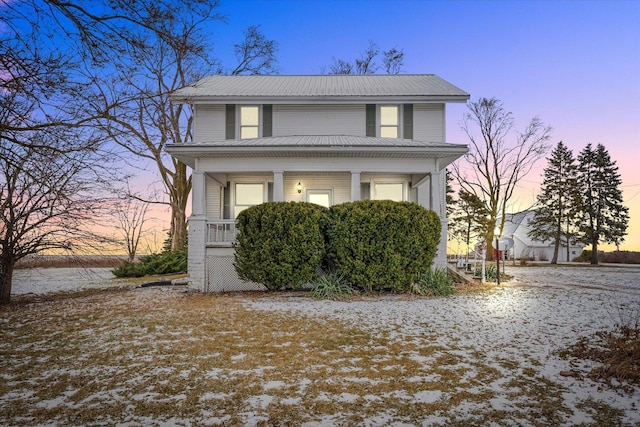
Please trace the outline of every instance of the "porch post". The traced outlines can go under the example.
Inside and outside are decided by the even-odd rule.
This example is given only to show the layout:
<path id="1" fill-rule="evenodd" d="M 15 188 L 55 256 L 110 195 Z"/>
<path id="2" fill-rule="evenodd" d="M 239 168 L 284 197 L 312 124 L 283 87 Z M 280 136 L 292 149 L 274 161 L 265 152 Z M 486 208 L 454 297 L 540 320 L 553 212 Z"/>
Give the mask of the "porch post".
<path id="1" fill-rule="evenodd" d="M 200 291 L 205 291 L 205 286 L 206 276 L 205 272 L 206 266 L 206 240 L 207 226 L 205 212 L 205 174 L 201 171 L 194 170 L 192 173 L 192 213 L 188 220 L 188 273 L 190 282 L 189 286 Z"/>
<path id="2" fill-rule="evenodd" d="M 284 188 L 283 175 L 283 171 L 274 171 L 273 174 L 274 179 L 273 192 L 273 202 L 279 202 L 284 201 Z"/>
<path id="3" fill-rule="evenodd" d="M 440 175 L 442 175 L 438 172 L 432 172 L 430 175 L 430 182 L 431 186 L 430 190 L 431 196 L 431 210 L 435 211 L 442 218 L 441 203 Z"/>
<path id="4" fill-rule="evenodd" d="M 200 216 L 205 214 L 205 179 L 203 171 L 192 171 L 192 216 Z"/>
<path id="5" fill-rule="evenodd" d="M 352 202 L 357 201 L 361 199 L 361 189 L 360 178 L 361 172 L 359 171 L 351 171 L 351 200 Z"/>
<path id="6" fill-rule="evenodd" d="M 443 183 L 444 174 L 437 172 L 433 172 L 430 174 L 431 194 L 431 209 L 440 216 L 441 230 L 440 240 L 436 257 L 434 260 L 434 267 L 446 268 L 447 231 L 448 223 L 446 216 L 446 210 L 444 207 L 444 193 L 445 187 Z"/>

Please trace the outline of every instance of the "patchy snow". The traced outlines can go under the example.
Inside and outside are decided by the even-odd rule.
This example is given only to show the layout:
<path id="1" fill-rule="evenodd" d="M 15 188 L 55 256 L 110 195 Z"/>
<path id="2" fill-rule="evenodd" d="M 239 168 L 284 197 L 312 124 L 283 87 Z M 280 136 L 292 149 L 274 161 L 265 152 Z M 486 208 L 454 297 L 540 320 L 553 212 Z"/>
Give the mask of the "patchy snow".
<path id="1" fill-rule="evenodd" d="M 116 278 L 111 272 L 112 268 L 34 268 L 30 269 L 21 269 L 15 270 L 13 275 L 12 294 L 17 295 L 33 293 L 34 294 L 43 294 L 55 292 L 122 286 L 127 284 L 126 280 Z"/>
<path id="2" fill-rule="evenodd" d="M 565 390 L 562 396 L 563 403 L 574 412 L 566 417 L 566 425 L 594 422 L 591 412 L 580 404 L 586 401 L 602 401 L 625 412 L 624 423 L 640 424 L 640 412 L 637 407 L 640 391 L 625 395 L 585 378 L 563 377 L 559 372 L 571 369 L 570 362 L 558 356 L 558 351 L 576 342 L 577 338 L 611 328 L 614 324 L 640 318 L 640 267 L 507 267 L 506 272 L 514 277 L 502 287 L 483 293 L 431 299 L 388 296 L 344 302 L 331 302 L 295 297 L 254 299 L 246 303 L 253 309 L 291 312 L 339 319 L 367 330 L 385 332 L 399 342 L 427 340 L 448 350 L 449 354 L 458 356 L 449 369 L 467 372 L 460 382 L 461 387 L 477 374 L 476 367 L 464 361 L 480 358 L 490 367 L 503 374 L 498 379 L 481 387 L 467 389 L 470 394 L 481 394 L 486 388 L 496 396 L 487 401 L 484 408 L 479 408 L 477 403 L 463 401 L 447 410 L 452 414 L 469 414 L 476 410 L 511 411 L 528 403 L 510 397 L 516 389 L 510 384 L 515 370 L 505 368 L 505 360 L 519 367 L 515 371 L 531 370 Z M 434 376 L 429 378 L 411 377 L 411 381 L 424 381 L 425 390 L 412 395 L 403 390 L 391 391 L 387 397 L 405 399 L 408 404 L 446 401 L 447 396 L 438 391 L 429 391 L 428 383 L 440 380 Z M 324 393 L 318 399 L 354 402 L 361 398 L 377 398 L 347 394 L 331 395 Z M 411 354 L 411 359 L 427 364 L 435 361 L 436 355 Z M 381 415 L 366 424 L 379 426 L 386 418 Z M 573 362 L 588 367 L 591 362 Z M 442 418 L 436 417 L 431 422 L 440 422 Z M 331 420 L 323 420 L 329 425 L 333 424 Z M 353 382 L 347 376 L 344 381 Z"/>
<path id="3" fill-rule="evenodd" d="M 593 409 L 584 402 L 601 402 L 622 411 L 624 424 L 640 425 L 640 390 L 636 387 L 628 394 L 606 387 L 587 378 L 565 377 L 560 372 L 573 369 L 587 369 L 592 362 L 562 359 L 557 352 L 576 342 L 578 338 L 611 328 L 614 324 L 640 318 L 640 266 L 602 266 L 522 267 L 507 265 L 506 272 L 514 278 L 501 287 L 485 292 L 442 298 L 416 298 L 408 296 L 379 296 L 344 302 L 320 301 L 298 295 L 263 298 L 246 298 L 242 303 L 252 310 L 295 313 L 307 316 L 339 319 L 364 330 L 386 334 L 393 344 L 416 343 L 418 348 L 437 347 L 433 354 L 407 350 L 406 359 L 425 366 L 432 365 L 445 354 L 450 361 L 437 373 L 401 371 L 408 384 L 419 386 L 415 391 L 390 383 L 386 392 L 372 394 L 370 387 L 382 383 L 380 379 L 362 374 L 360 368 L 351 365 L 358 358 L 343 358 L 341 364 L 333 367 L 336 377 L 324 380 L 325 384 L 338 385 L 316 395 L 316 402 L 340 402 L 346 408 L 359 405 L 363 407 L 389 399 L 396 399 L 410 405 L 444 405 L 446 410 L 436 412 L 421 420 L 421 425 L 445 424 L 455 416 L 473 421 L 470 414 L 497 411 L 526 411 L 528 403 L 518 389 L 536 385 L 528 381 L 511 382 L 528 370 L 527 378 L 545 380 L 562 392 L 548 399 L 560 399 L 567 412 L 561 414 L 561 425 L 589 424 L 595 422 Z M 238 350 L 231 358 L 234 369 L 211 366 L 199 373 L 204 378 L 225 380 L 241 377 L 256 383 L 256 390 L 242 397 L 236 413 L 246 426 L 269 424 L 268 413 L 279 405 L 300 406 L 314 380 L 304 378 L 296 382 L 283 381 L 271 373 L 276 369 L 265 364 L 256 369 L 241 369 L 251 355 Z M 71 269 L 37 269 L 18 272 L 15 293 L 39 293 L 77 289 L 94 280 L 114 287 L 114 282 L 99 274 L 110 274 L 109 269 L 101 269 L 93 279 L 80 275 L 82 284 L 70 280 Z M 132 425 L 219 425 L 232 423 L 232 416 L 209 410 L 232 395 L 234 390 L 222 389 L 204 393 L 196 398 L 208 406 L 199 419 L 135 417 L 123 413 L 121 419 L 93 420 L 95 424 Z M 105 401 L 124 402 L 126 392 L 121 388 L 91 393 L 75 404 L 74 396 L 80 389 L 62 391 L 57 397 L 36 402 L 36 406 L 44 409 L 87 404 L 98 405 Z M 148 403 L 154 401 L 174 406 L 188 398 L 187 391 L 160 400 L 157 392 L 143 389 L 128 396 L 129 402 Z M 463 390 L 471 397 L 489 393 L 490 398 L 452 400 L 449 392 L 436 389 L 439 382 L 447 381 L 446 369 L 456 373 L 456 391 Z M 393 411 L 382 411 L 362 421 L 364 426 L 411 425 Z M 308 426 L 348 425 L 349 408 L 344 413 L 322 414 L 302 424 Z M 136 291 L 138 298 L 152 301 L 172 297 L 166 289 L 141 289 Z M 0 398 L 0 403 L 20 399 L 34 400 L 33 390 L 7 390 Z M 159 379 L 174 374 L 174 367 L 158 367 L 149 373 Z M 82 375 L 70 369 L 46 371 L 52 378 L 67 375 Z M 175 371 L 180 379 L 188 380 L 199 372 L 186 368 Z M 99 327 L 78 330 L 77 335 L 105 334 Z M 485 368 L 498 372 L 485 381 L 480 370 Z M 134 388 L 138 379 L 134 378 L 119 387 Z M 513 425 L 527 424 L 526 420 L 512 418 Z M 145 334 L 148 330 L 131 328 L 130 332 Z M 136 342 L 121 342 L 122 347 L 140 344 Z M 324 366 L 309 365 L 306 373 Z M 390 365 L 382 369 L 400 369 L 400 365 Z M 29 342 L 29 346 L 41 346 L 47 343 Z M 2 381 L 16 381 L 5 374 Z M 154 331 L 161 332 L 160 325 L 153 325 Z M 190 337 L 175 336 L 176 341 Z M 389 356 L 371 361 L 388 360 Z M 47 354 L 39 362 L 46 363 Z M 32 424 L 28 418 L 23 424 Z"/>

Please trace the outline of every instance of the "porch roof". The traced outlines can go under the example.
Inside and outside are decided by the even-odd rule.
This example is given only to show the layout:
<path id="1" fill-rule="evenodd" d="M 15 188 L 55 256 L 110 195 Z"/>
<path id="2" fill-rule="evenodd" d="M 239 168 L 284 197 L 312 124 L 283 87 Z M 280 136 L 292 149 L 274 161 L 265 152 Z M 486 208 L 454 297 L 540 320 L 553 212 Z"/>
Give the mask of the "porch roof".
<path id="1" fill-rule="evenodd" d="M 200 103 L 227 103 L 250 102 L 267 103 L 304 102 L 383 102 L 466 102 L 471 95 L 434 74 L 407 74 L 405 75 L 272 75 L 210 76 L 202 79 L 193 84 L 174 91 L 171 96 L 173 102 Z"/>
<path id="2" fill-rule="evenodd" d="M 296 157 L 343 157 L 366 158 L 436 158 L 440 160 L 442 168 L 469 151 L 466 145 L 428 142 L 406 139 L 349 136 L 345 135 L 328 135 L 312 136 L 304 135 L 221 141 L 217 142 L 192 144 L 171 144 L 166 147 L 166 151 L 190 167 L 195 168 L 195 158 L 207 158 Z"/>

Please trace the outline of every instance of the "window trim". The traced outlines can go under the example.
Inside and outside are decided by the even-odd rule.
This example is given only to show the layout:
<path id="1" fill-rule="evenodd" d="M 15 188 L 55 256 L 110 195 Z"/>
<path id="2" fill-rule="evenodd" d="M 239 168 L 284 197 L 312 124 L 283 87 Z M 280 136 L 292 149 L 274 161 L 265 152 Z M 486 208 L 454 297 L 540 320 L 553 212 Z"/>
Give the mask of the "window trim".
<path id="1" fill-rule="evenodd" d="M 379 199 L 377 193 L 377 185 L 396 185 L 400 184 L 402 187 L 402 201 L 408 201 L 408 190 L 407 192 L 408 182 L 405 180 L 381 180 L 371 180 L 370 195 L 371 200 L 390 200 L 388 199 Z"/>
<path id="2" fill-rule="evenodd" d="M 379 117 L 377 129 L 379 137 L 384 138 L 393 138 L 389 137 L 382 136 L 382 132 L 383 128 L 396 128 L 396 134 L 395 139 L 402 138 L 402 129 L 401 125 L 402 121 L 402 109 L 400 104 L 380 104 L 377 109 L 378 119 Z M 382 119 L 382 109 L 387 107 L 394 107 L 396 110 L 396 121 L 395 125 L 383 124 Z"/>
<path id="3" fill-rule="evenodd" d="M 238 133 L 239 139 L 253 139 L 261 137 L 262 123 L 262 117 L 263 115 L 261 105 L 257 104 L 242 104 L 237 106 L 238 116 L 237 120 L 238 126 Z M 242 122 L 242 110 L 245 108 L 255 108 L 257 111 L 258 119 L 258 123 L 255 125 L 244 125 Z M 243 138 L 242 132 L 246 128 L 256 128 L 257 132 L 256 137 L 247 138 Z"/>
<path id="4" fill-rule="evenodd" d="M 263 192 L 262 196 L 262 200 L 261 204 L 268 200 L 268 182 L 265 180 L 239 180 L 231 182 L 232 189 L 231 194 L 230 207 L 232 210 L 234 219 L 238 217 L 236 216 L 242 211 L 236 212 L 236 206 L 245 207 L 242 210 L 246 209 L 250 207 L 258 205 L 259 204 L 247 205 L 237 205 L 237 184 L 246 185 L 262 185 Z"/>

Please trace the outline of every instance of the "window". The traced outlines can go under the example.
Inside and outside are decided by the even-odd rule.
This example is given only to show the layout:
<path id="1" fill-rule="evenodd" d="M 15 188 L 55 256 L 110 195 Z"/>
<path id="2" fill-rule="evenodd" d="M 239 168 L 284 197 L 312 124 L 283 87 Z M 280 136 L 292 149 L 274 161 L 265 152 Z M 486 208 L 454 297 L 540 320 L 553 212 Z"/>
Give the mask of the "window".
<path id="1" fill-rule="evenodd" d="M 332 190 L 307 190 L 307 202 L 316 204 L 329 208 L 332 204 Z"/>
<path id="2" fill-rule="evenodd" d="M 404 201 L 404 183 L 374 183 L 374 189 L 375 193 L 374 195 L 374 199 L 379 200 Z"/>
<path id="3" fill-rule="evenodd" d="M 380 137 L 387 138 L 399 138 L 398 130 L 399 116 L 398 112 L 399 110 L 397 105 L 393 105 L 391 106 L 380 106 Z"/>
<path id="4" fill-rule="evenodd" d="M 240 138 L 244 139 L 259 138 L 259 106 L 240 106 Z"/>
<path id="5" fill-rule="evenodd" d="M 264 183 L 235 183 L 235 199 L 234 214 L 236 218 L 240 212 L 252 206 L 260 204 L 264 202 Z"/>

